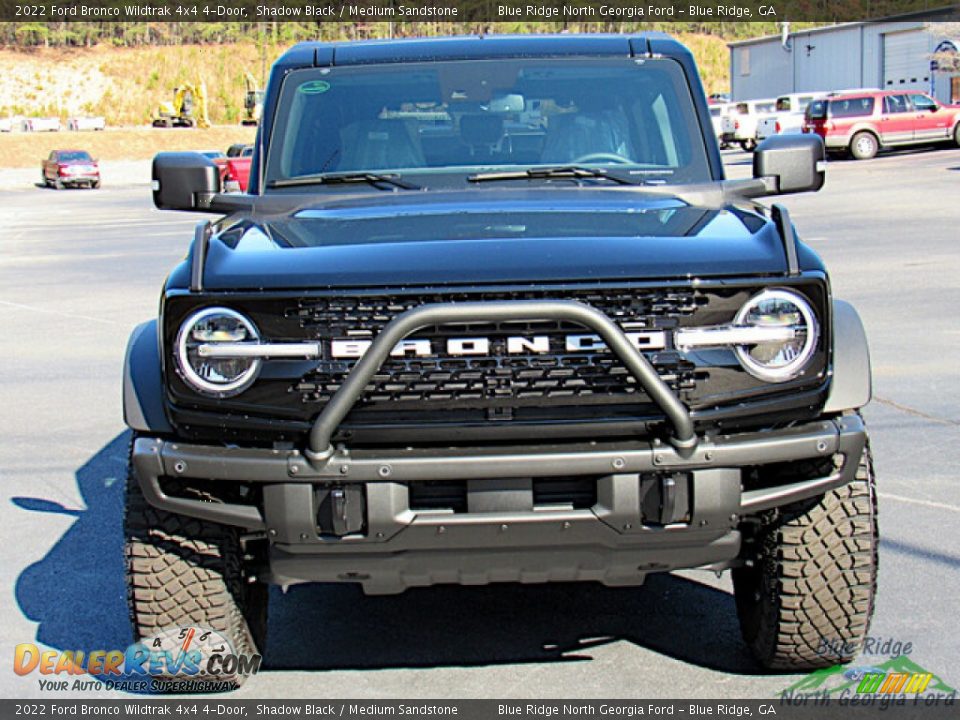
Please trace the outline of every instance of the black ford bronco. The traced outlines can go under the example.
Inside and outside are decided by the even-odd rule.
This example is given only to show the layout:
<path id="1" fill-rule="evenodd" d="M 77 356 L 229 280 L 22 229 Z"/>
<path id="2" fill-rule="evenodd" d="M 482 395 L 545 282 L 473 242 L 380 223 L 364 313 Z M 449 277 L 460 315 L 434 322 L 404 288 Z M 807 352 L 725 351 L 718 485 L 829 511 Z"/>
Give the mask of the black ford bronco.
<path id="1" fill-rule="evenodd" d="M 222 194 L 216 166 L 198 154 L 162 153 L 154 160 L 154 201 L 158 208 L 213 213 L 220 219 L 198 224 L 190 252 L 165 282 L 158 319 L 139 326 L 130 339 L 124 378 L 124 416 L 133 433 L 125 526 L 130 609 L 139 636 L 186 625 L 212 628 L 243 652 L 264 643 L 268 585 L 346 581 L 378 594 L 443 583 L 595 581 L 612 586 L 640 586 L 648 574 L 690 568 L 731 571 L 744 639 L 763 666 L 810 669 L 852 659 L 867 631 L 874 605 L 877 561 L 876 497 L 867 435 L 859 410 L 871 397 L 868 349 L 860 320 L 851 305 L 834 298 L 820 257 L 798 239 L 785 207 L 757 205 L 760 196 L 819 190 L 824 181 L 824 149 L 819 136 L 773 137 L 757 148 L 750 179 L 726 180 L 702 87 L 690 52 L 661 33 L 632 36 L 484 37 L 294 46 L 272 68 L 247 194 Z"/>

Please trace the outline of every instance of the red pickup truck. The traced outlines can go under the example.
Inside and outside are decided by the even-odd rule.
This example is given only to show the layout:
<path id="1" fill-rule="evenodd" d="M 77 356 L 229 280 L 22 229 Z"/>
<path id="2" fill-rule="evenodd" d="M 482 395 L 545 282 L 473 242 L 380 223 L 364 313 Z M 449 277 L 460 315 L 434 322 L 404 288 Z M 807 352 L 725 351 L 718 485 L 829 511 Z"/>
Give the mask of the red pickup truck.
<path id="1" fill-rule="evenodd" d="M 213 158 L 213 162 L 220 168 L 221 185 L 225 192 L 246 192 L 248 185 L 253 149 L 253 145 L 234 145 L 229 148 L 226 157 Z"/>

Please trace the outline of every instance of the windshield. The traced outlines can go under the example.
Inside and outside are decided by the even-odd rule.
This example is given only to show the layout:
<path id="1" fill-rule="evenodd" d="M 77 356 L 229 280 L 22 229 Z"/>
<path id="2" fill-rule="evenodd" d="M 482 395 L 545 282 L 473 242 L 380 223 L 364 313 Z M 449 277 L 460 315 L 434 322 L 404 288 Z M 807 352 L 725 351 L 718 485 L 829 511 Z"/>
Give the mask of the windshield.
<path id="1" fill-rule="evenodd" d="M 554 58 L 384 64 L 301 70 L 291 73 L 284 83 L 267 161 L 267 186 L 274 182 L 326 173 L 387 172 L 417 176 L 421 186 L 433 175 L 459 177 L 479 171 L 524 169 L 539 166 L 577 165 L 615 167 L 621 172 L 666 183 L 710 180 L 705 148 L 681 65 L 667 59 L 648 59 L 641 64 L 632 59 Z"/>
<path id="2" fill-rule="evenodd" d="M 61 162 L 91 162 L 92 160 L 91 156 L 86 151 L 68 151 L 58 153 L 58 160 Z"/>
<path id="3" fill-rule="evenodd" d="M 826 117 L 827 101 L 825 100 L 815 100 L 809 104 L 806 110 L 806 115 L 807 119 L 822 119 Z"/>

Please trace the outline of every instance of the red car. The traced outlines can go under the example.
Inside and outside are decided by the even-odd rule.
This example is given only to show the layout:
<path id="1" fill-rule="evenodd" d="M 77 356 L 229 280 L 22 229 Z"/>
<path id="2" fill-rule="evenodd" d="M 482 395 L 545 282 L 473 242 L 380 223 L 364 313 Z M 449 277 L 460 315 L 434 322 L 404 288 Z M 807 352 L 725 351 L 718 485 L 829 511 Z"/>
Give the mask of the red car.
<path id="1" fill-rule="evenodd" d="M 99 188 L 101 182 L 98 162 L 92 158 L 88 152 L 80 150 L 53 150 L 42 164 L 42 183 L 46 186 L 51 186 L 57 189 L 62 189 L 67 186 L 80 186 L 84 185 L 91 188 Z"/>
<path id="2" fill-rule="evenodd" d="M 948 141 L 960 146 L 960 105 L 941 105 L 924 93 L 913 91 L 857 91 L 833 95 L 810 103 L 805 114 L 803 132 L 819 134 L 823 139 L 829 153 L 847 152 L 857 159 L 873 158 L 881 148 Z"/>

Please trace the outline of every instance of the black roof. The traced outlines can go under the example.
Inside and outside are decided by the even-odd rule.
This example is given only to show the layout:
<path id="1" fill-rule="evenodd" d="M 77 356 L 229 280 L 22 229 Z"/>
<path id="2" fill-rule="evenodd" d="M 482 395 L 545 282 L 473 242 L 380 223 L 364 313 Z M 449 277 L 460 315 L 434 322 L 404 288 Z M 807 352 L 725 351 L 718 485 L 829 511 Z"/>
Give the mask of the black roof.
<path id="1" fill-rule="evenodd" d="M 520 57 L 611 56 L 644 56 L 654 54 L 674 57 L 689 56 L 689 51 L 682 45 L 665 34 L 657 31 L 632 35 L 592 34 L 466 36 L 338 42 L 303 42 L 292 47 L 277 62 L 277 66 L 285 68 L 312 66 L 347 65 L 378 63 Z"/>

